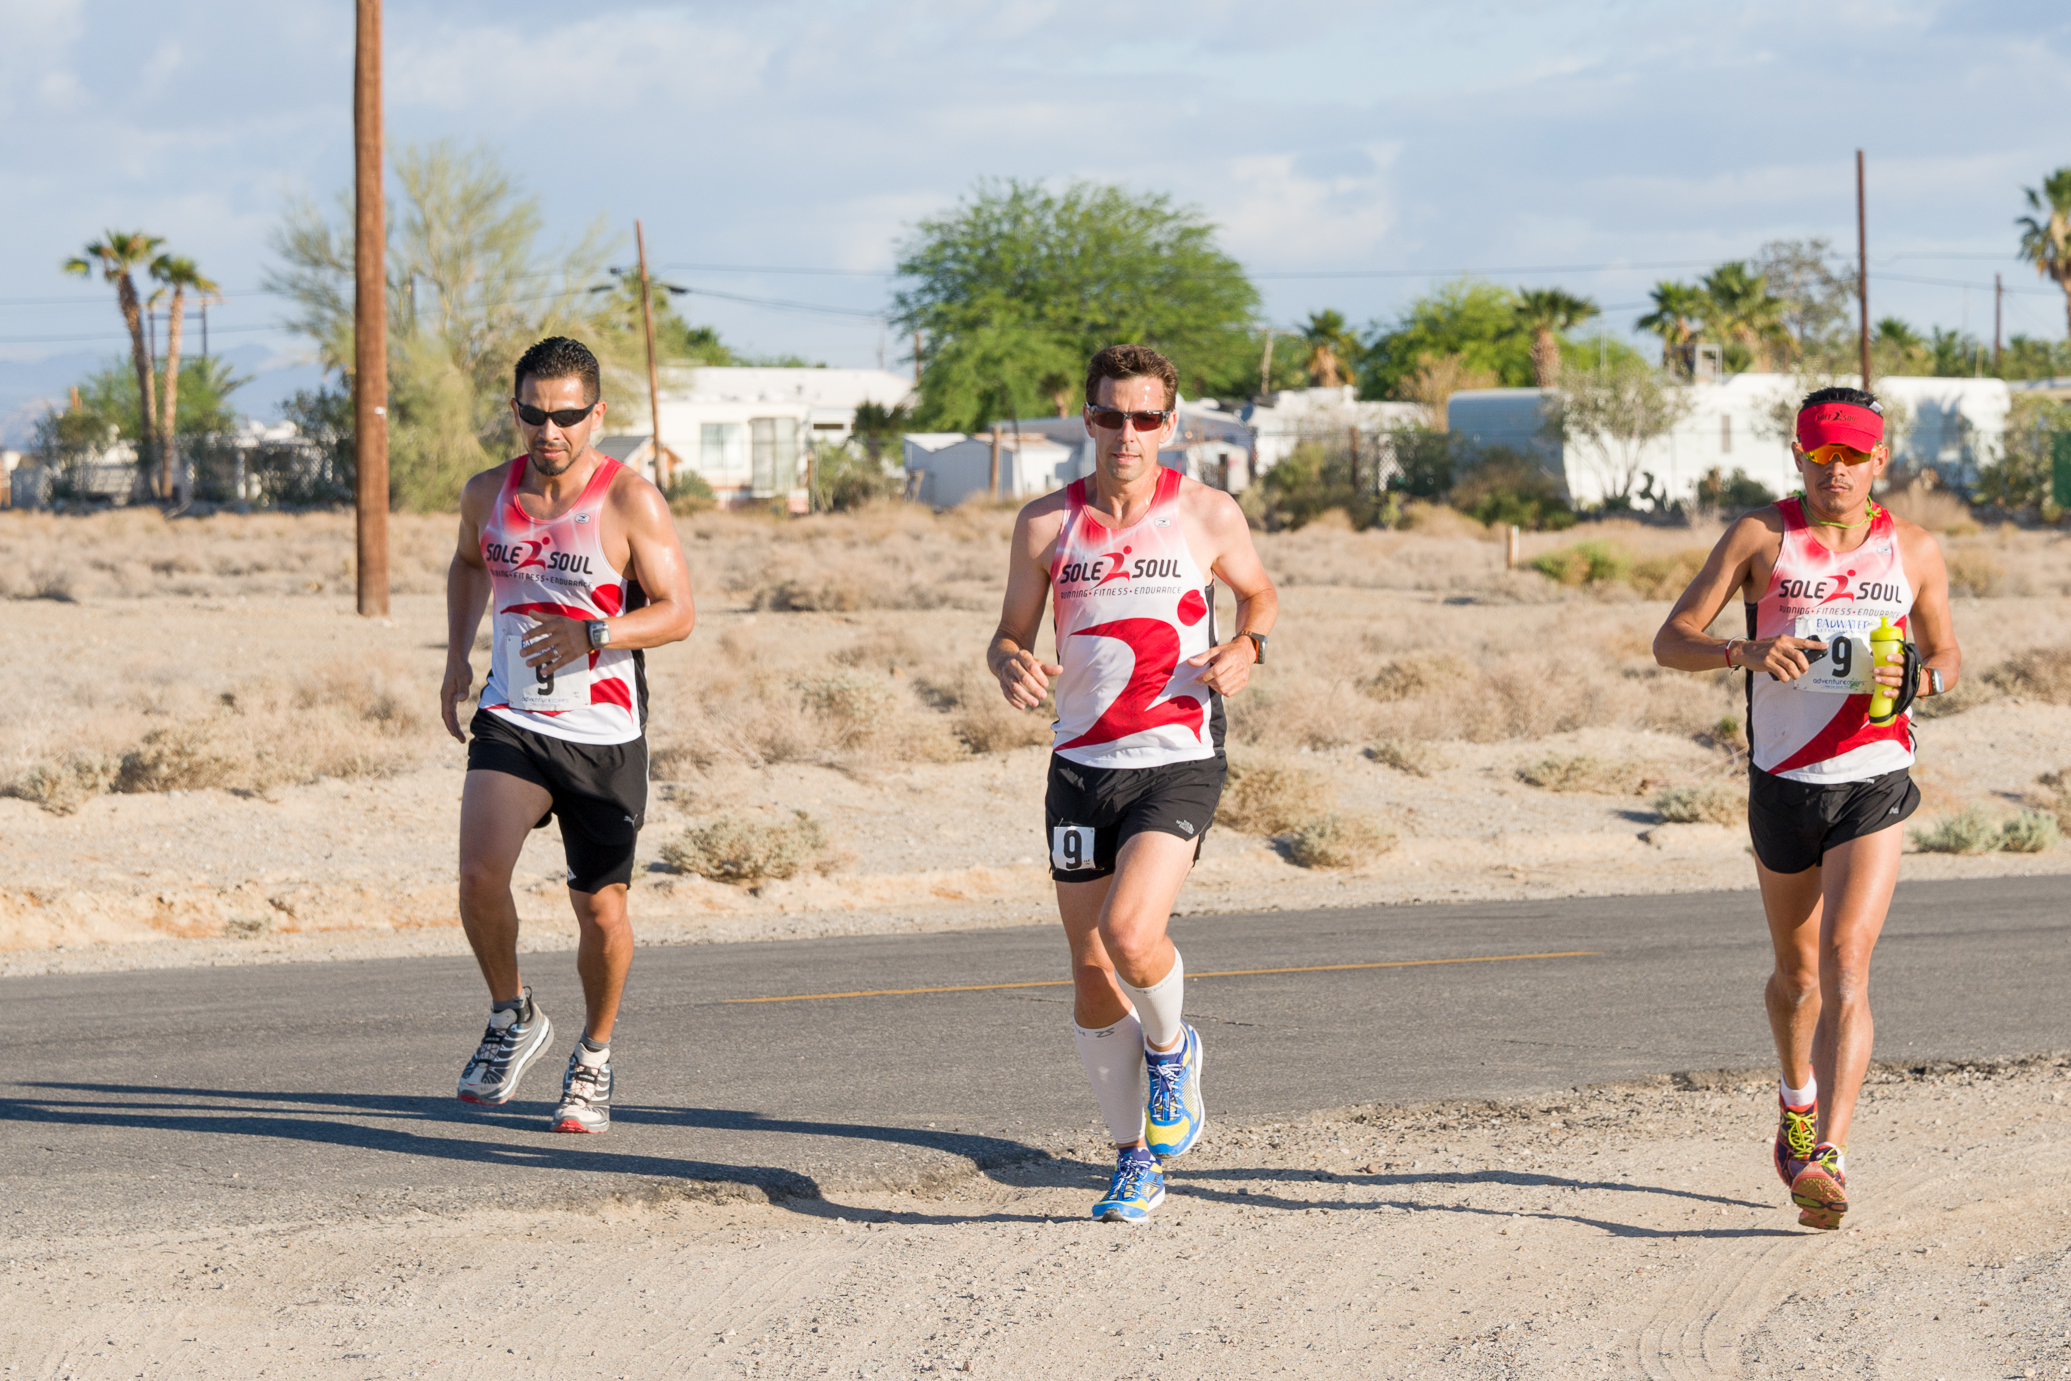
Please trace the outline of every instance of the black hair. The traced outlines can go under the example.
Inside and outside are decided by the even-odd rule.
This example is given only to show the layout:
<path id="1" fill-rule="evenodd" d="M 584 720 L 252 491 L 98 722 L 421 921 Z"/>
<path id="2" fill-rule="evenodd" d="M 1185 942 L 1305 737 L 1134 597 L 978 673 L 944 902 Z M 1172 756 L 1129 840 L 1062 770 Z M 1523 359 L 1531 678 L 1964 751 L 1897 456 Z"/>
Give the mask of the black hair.
<path id="1" fill-rule="evenodd" d="M 514 396 L 528 377 L 540 380 L 577 378 L 582 381 L 587 406 L 593 406 L 601 397 L 600 366 L 594 354 L 580 342 L 569 337 L 556 336 L 543 339 L 528 348 L 517 360 L 514 372 Z"/>
<path id="2" fill-rule="evenodd" d="M 1800 410 L 1825 403 L 1841 403 L 1868 408 L 1882 415 L 1883 409 L 1875 396 L 1868 391 L 1858 388 L 1837 386 L 1819 389 L 1807 395 L 1801 404 Z"/>

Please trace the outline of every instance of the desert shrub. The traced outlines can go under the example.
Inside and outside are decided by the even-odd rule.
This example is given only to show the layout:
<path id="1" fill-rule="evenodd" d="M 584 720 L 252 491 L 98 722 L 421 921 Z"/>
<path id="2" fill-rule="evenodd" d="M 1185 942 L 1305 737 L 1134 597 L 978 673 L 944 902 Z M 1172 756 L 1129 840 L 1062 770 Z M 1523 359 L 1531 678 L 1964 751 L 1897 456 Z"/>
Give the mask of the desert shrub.
<path id="1" fill-rule="evenodd" d="M 2071 704 L 2071 645 L 2032 649 L 2016 654 L 1986 673 L 1983 679 L 1989 684 L 2008 694 L 2055 704 Z"/>
<path id="2" fill-rule="evenodd" d="M 1745 818 L 1747 811 L 1746 792 L 1732 790 L 1715 782 L 1669 787 L 1656 796 L 1653 808 L 1667 821 L 1673 823 L 1709 823 L 1732 825 Z"/>
<path id="3" fill-rule="evenodd" d="M 1447 500 L 1452 506 L 1483 524 L 1505 524 L 1536 530 L 1562 530 L 1574 525 L 1576 518 L 1559 481 L 1539 465 L 1509 449 L 1498 447 L 1482 452 L 1453 486 Z"/>
<path id="4" fill-rule="evenodd" d="M 1909 713 L 1917 719 L 1939 719 L 1959 714 L 2001 697 L 2006 692 L 1986 676 L 1965 675 L 1943 695 L 1922 695 L 1916 698 Z"/>
<path id="5" fill-rule="evenodd" d="M 2064 770 L 2042 774 L 2036 779 L 2044 809 L 2050 813 L 2063 833 L 2071 833 L 2071 767 Z"/>
<path id="6" fill-rule="evenodd" d="M 1601 585 L 1626 581 L 1633 568 L 1633 556 L 1622 547 L 1602 540 L 1589 540 L 1539 556 L 1530 562 L 1531 567 L 1561 584 L 1572 587 Z"/>
<path id="7" fill-rule="evenodd" d="M 1398 428 L 1387 434 L 1392 470 L 1386 485 L 1388 491 L 1409 498 L 1440 500 L 1453 489 L 1458 439 L 1448 432 L 1414 428 Z"/>
<path id="8" fill-rule="evenodd" d="M 1263 503 L 1260 516 L 1265 527 L 1273 531 L 1302 528 L 1332 510 L 1341 510 L 1351 526 L 1362 531 L 1379 523 L 1384 506 L 1378 483 L 1373 479 L 1380 458 L 1369 445 L 1357 456 L 1349 444 L 1336 441 L 1304 440 L 1264 474 L 1260 481 Z"/>
<path id="9" fill-rule="evenodd" d="M 1678 597 L 1701 570 L 1709 556 L 1708 548 L 1689 547 L 1668 555 L 1643 557 L 1635 560 L 1627 578 L 1633 589 L 1646 598 L 1671 600 Z"/>
<path id="10" fill-rule="evenodd" d="M 812 475 L 812 489 L 816 509 L 829 512 L 845 512 L 898 497 L 903 488 L 903 474 L 886 470 L 883 462 L 844 446 L 823 446 L 815 448 Z"/>
<path id="11" fill-rule="evenodd" d="M 1917 478 L 1905 485 L 1894 487 L 1880 497 L 1880 502 L 1897 516 L 1932 532 L 1956 535 L 1975 533 L 1980 530 L 1968 504 L 1960 497 L 1925 480 Z"/>
<path id="12" fill-rule="evenodd" d="M 75 751 L 59 761 L 36 763 L 0 785 L 0 796 L 29 801 L 54 814 L 71 814 L 87 800 L 106 791 L 115 774 L 115 766 L 105 759 L 88 753 Z"/>
<path id="13" fill-rule="evenodd" d="M 915 610 L 938 609 L 953 603 L 951 595 L 932 582 L 873 579 L 874 573 L 836 569 L 782 578 L 754 587 L 749 598 L 753 609 L 783 612 L 847 612 L 869 608 Z"/>
<path id="14" fill-rule="evenodd" d="M 1718 467 L 1712 467 L 1699 480 L 1696 486 L 1697 507 L 1702 511 L 1729 516 L 1738 515 L 1774 502 L 1777 496 L 1740 468 L 1735 468 L 1729 477 Z"/>
<path id="15" fill-rule="evenodd" d="M 1972 808 L 1942 818 L 1932 828 L 1912 831 L 1912 838 L 1918 848 L 1924 852 L 1963 854 L 1984 852 L 1998 847 L 2002 833 L 1981 809 Z"/>
<path id="16" fill-rule="evenodd" d="M 1450 766 L 1450 762 L 1441 751 L 1429 743 L 1403 740 L 1383 739 L 1369 746 L 1365 751 L 1368 758 L 1383 765 L 1416 777 L 1427 777 Z"/>
<path id="17" fill-rule="evenodd" d="M 661 848 L 663 864 L 676 871 L 741 886 L 752 886 L 763 881 L 787 879 L 818 864 L 826 855 L 827 843 L 821 827 L 805 811 L 796 811 L 793 820 L 766 824 L 731 814 L 690 826 Z"/>
<path id="18" fill-rule="evenodd" d="M 2038 810 L 2023 810 L 2008 819 L 2001 828 L 1999 846 L 2002 851 L 2022 853 L 2040 853 L 2055 847 L 2061 838 L 2060 828 L 2055 814 Z"/>
<path id="19" fill-rule="evenodd" d="M 672 476 L 666 495 L 671 512 L 679 516 L 690 516 L 710 511 L 717 506 L 716 496 L 709 483 L 693 469 L 686 465 Z"/>
<path id="20" fill-rule="evenodd" d="M 1987 552 L 1973 547 L 1959 547 L 1948 553 L 1946 562 L 1951 593 L 1982 598 L 1998 595 L 2004 587 L 2007 573 L 2003 564 Z"/>
<path id="21" fill-rule="evenodd" d="M 1476 677 L 1475 669 L 1464 659 L 1452 653 L 1414 656 L 1385 664 L 1361 686 L 1373 699 L 1386 703 L 1414 698 L 1459 687 Z"/>
<path id="22" fill-rule="evenodd" d="M 1303 868 L 1343 869 L 1354 868 L 1393 849 L 1399 838 L 1372 817 L 1361 813 L 1342 813 L 1334 811 L 1286 830 L 1284 842 L 1291 860 Z"/>
<path id="23" fill-rule="evenodd" d="M 150 793 L 177 790 L 195 790 L 224 785 L 233 766 L 229 756 L 217 748 L 205 725 L 186 724 L 151 730 L 138 747 L 123 755 L 111 786 L 117 793 Z"/>
<path id="24" fill-rule="evenodd" d="M 1262 836 L 1280 835 L 1327 814 L 1334 803 L 1334 792 L 1323 773 L 1267 761 L 1231 765 L 1227 783 L 1216 813 L 1216 821 L 1241 833 Z"/>
<path id="25" fill-rule="evenodd" d="M 1607 762 L 1588 755 L 1567 755 L 1553 754 L 1518 768 L 1518 777 L 1529 784 L 1557 793 L 1629 794 L 1640 775 L 1631 765 Z"/>

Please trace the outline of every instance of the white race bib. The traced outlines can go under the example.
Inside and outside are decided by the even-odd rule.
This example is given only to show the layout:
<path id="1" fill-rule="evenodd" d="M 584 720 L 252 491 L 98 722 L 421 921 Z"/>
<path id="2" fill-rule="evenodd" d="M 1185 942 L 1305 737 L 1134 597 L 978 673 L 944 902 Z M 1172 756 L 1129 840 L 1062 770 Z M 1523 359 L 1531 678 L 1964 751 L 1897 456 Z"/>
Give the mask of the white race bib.
<path id="1" fill-rule="evenodd" d="M 1095 832 L 1092 827 L 1069 825 L 1053 827 L 1052 867 L 1058 870 L 1093 869 L 1096 865 L 1094 853 Z"/>
<path id="2" fill-rule="evenodd" d="M 506 622 L 500 632 L 499 643 L 502 654 L 503 682 L 511 709 L 532 712 L 573 710 L 590 705 L 590 684 L 593 678 L 587 656 L 551 672 L 545 668 L 526 666 L 524 643 L 534 626 L 514 617 Z"/>
<path id="3" fill-rule="evenodd" d="M 1821 640 L 1828 644 L 1826 653 L 1811 662 L 1809 674 L 1785 683 L 1789 688 L 1835 694 L 1871 694 L 1875 688 L 1873 654 L 1867 634 L 1880 623 L 1877 615 L 1835 610 L 1800 614 L 1796 621 L 1795 637 Z"/>

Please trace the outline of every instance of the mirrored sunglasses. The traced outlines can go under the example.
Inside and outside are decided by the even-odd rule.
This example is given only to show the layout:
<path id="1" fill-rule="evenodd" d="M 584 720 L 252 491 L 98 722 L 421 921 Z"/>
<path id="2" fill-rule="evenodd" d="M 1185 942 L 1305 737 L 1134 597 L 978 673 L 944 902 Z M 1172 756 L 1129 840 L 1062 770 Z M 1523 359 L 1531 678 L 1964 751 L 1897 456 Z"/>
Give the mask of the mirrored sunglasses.
<path id="1" fill-rule="evenodd" d="M 1859 464 L 1871 459 L 1870 455 L 1838 443 L 1830 443 L 1805 452 L 1808 459 L 1819 466 L 1827 466 L 1838 462 L 1845 465 Z"/>
<path id="2" fill-rule="evenodd" d="M 1121 430 L 1126 421 L 1132 424 L 1138 432 L 1159 430 L 1174 414 L 1172 410 L 1156 411 L 1145 410 L 1131 411 L 1089 407 L 1086 413 L 1095 426 L 1109 430 Z"/>
<path id="3" fill-rule="evenodd" d="M 595 409 L 595 403 L 579 408 L 561 409 L 549 411 L 525 404 L 514 398 L 513 402 L 520 418 L 527 426 L 544 426 L 550 419 L 556 427 L 566 429 L 580 424 Z"/>

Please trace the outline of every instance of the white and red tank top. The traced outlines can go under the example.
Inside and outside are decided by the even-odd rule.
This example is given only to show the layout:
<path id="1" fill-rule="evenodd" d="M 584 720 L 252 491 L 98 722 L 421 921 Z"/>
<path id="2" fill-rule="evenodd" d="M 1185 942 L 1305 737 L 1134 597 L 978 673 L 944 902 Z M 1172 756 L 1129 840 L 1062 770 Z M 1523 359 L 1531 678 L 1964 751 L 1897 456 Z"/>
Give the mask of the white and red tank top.
<path id="1" fill-rule="evenodd" d="M 1834 551 L 1814 539 L 1799 499 L 1789 497 L 1777 505 L 1786 526 L 1772 576 L 1758 602 L 1747 606 L 1749 637 L 1799 636 L 1826 640 L 1828 653 L 1812 663 L 1810 674 L 1788 683 L 1755 671 L 1749 677 L 1749 740 L 1753 764 L 1774 775 L 1818 785 L 1866 780 L 1911 766 L 1915 756 L 1909 714 L 1875 726 L 1867 717 L 1874 679 L 1868 635 L 1885 616 L 1903 630 L 1913 599 L 1893 518 L 1878 505 L 1863 544 L 1851 551 Z"/>
<path id="2" fill-rule="evenodd" d="M 1125 529 L 1103 526 L 1087 503 L 1088 478 L 1067 486 L 1069 509 L 1051 567 L 1058 663 L 1063 670 L 1055 685 L 1054 753 L 1086 767 L 1144 768 L 1217 756 L 1222 751 L 1224 722 L 1221 697 L 1200 682 L 1206 669 L 1182 664 L 1214 646 L 1213 583 L 1198 567 L 1187 542 L 1178 500 L 1183 478 L 1176 470 L 1162 469 L 1152 503 L 1138 521 Z"/>
<path id="3" fill-rule="evenodd" d="M 520 644 L 541 613 L 587 620 L 618 616 L 646 603 L 638 585 L 608 563 L 602 542 L 603 508 L 620 464 L 604 456 L 573 506 L 550 521 L 532 518 L 517 503 L 528 460 L 523 455 L 513 461 L 480 537 L 480 550 L 491 577 L 492 649 L 489 676 L 480 699 L 483 708 L 509 722 L 555 738 L 598 745 L 625 743 L 642 735 L 646 713 L 645 666 L 639 652 L 615 648 L 589 652 L 586 663 L 547 674 L 525 665 Z"/>

